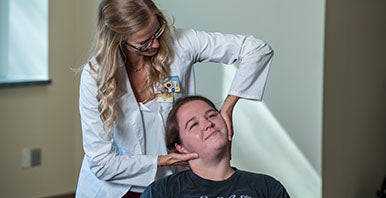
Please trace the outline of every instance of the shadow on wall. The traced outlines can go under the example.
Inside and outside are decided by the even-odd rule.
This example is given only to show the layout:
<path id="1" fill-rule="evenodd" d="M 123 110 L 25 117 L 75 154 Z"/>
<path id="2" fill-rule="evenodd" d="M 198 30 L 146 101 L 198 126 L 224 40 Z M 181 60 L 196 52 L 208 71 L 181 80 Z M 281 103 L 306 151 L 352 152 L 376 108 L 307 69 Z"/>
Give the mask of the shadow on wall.
<path id="1" fill-rule="evenodd" d="M 235 135 L 233 140 L 232 155 L 232 165 L 241 169 L 268 174 L 273 176 L 283 183 L 292 197 L 303 198 L 322 198 L 322 181 L 321 176 L 312 165 L 287 133 L 280 123 L 264 103 L 260 102 L 245 100 L 240 100 L 237 105 L 234 111 L 234 125 Z M 210 95 L 213 101 L 222 101 L 230 86 L 232 77 L 236 70 L 236 66 L 230 66 L 212 69 L 217 71 L 206 70 L 205 74 L 209 76 L 221 76 L 221 78 L 213 82 L 218 84 L 207 86 L 214 86 L 223 87 L 222 90 L 216 89 L 211 89 L 216 91 L 215 93 L 208 91 L 204 94 Z"/>
<path id="2" fill-rule="evenodd" d="M 316 198 L 321 197 L 321 177 L 303 154 L 274 117 L 264 103 L 243 100 L 239 102 L 238 106 L 235 110 L 234 115 L 234 122 L 235 134 L 233 142 L 232 154 L 232 164 L 237 167 L 255 172 L 265 173 L 273 176 L 283 183 L 292 197 L 303 198 Z"/>

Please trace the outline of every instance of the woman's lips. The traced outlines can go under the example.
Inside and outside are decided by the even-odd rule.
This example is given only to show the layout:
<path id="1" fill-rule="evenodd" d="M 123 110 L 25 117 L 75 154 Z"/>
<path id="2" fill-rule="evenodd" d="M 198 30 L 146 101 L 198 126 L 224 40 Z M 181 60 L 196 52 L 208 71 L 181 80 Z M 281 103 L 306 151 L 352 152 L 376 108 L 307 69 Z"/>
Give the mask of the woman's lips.
<path id="1" fill-rule="evenodd" d="M 209 139 L 209 138 L 218 134 L 218 131 L 216 130 L 212 131 L 203 139 L 205 140 Z"/>

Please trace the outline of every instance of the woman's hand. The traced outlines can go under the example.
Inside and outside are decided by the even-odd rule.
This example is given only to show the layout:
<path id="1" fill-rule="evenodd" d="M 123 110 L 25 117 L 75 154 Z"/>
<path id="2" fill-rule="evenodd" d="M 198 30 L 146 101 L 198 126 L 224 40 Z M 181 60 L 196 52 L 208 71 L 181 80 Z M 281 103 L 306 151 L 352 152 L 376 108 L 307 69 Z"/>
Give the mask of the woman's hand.
<path id="1" fill-rule="evenodd" d="M 235 106 L 239 98 L 239 97 L 231 95 L 228 95 L 224 102 L 224 103 L 220 111 L 220 113 L 222 116 L 227 126 L 228 132 L 228 141 L 230 142 L 229 147 L 229 157 L 230 161 L 232 159 L 231 152 L 232 143 L 233 131 L 233 122 L 232 118 L 234 106 Z"/>
<path id="2" fill-rule="evenodd" d="M 191 160 L 198 158 L 198 155 L 195 153 L 182 154 L 174 153 L 170 153 L 170 154 L 158 156 L 157 163 L 158 166 L 164 166 L 179 165 L 186 166 L 188 165 L 188 161 Z"/>
<path id="3" fill-rule="evenodd" d="M 239 98 L 239 97 L 231 95 L 228 95 L 224 102 L 224 103 L 220 111 L 220 112 L 226 123 L 228 130 L 228 140 L 231 141 L 233 136 L 233 125 L 232 116 L 234 107 L 237 102 Z"/>

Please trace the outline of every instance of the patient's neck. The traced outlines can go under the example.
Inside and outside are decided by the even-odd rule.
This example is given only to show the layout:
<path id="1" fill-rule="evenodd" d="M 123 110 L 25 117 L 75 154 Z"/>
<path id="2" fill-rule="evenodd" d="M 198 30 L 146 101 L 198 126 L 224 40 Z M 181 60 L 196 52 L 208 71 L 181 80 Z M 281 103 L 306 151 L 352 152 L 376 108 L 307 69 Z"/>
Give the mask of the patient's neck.
<path id="1" fill-rule="evenodd" d="M 229 155 L 226 155 L 226 157 L 224 157 L 216 159 L 212 159 L 208 160 L 209 159 L 200 158 L 193 160 L 192 159 L 189 163 L 191 168 L 194 173 L 201 177 L 205 179 L 216 181 L 221 181 L 227 179 L 231 176 L 232 176 L 235 171 L 234 170 L 230 165 L 230 162 Z"/>

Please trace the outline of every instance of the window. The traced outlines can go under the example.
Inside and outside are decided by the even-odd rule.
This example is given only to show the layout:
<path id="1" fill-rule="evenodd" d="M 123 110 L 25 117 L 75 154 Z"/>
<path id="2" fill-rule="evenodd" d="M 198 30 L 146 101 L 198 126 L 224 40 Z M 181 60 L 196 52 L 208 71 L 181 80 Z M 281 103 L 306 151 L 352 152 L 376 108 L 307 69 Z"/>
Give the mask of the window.
<path id="1" fill-rule="evenodd" d="M 0 3 L 0 64 L 0 87 L 9 86 L 15 86 L 35 84 L 42 84 L 51 83 L 48 74 L 48 0 L 1 0 Z"/>

